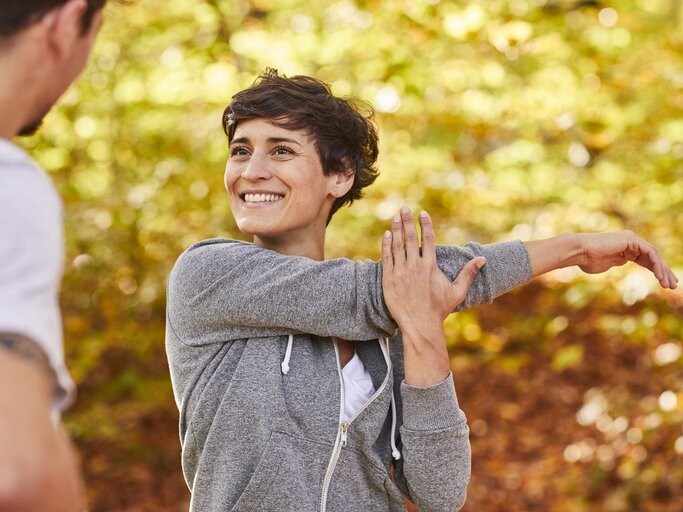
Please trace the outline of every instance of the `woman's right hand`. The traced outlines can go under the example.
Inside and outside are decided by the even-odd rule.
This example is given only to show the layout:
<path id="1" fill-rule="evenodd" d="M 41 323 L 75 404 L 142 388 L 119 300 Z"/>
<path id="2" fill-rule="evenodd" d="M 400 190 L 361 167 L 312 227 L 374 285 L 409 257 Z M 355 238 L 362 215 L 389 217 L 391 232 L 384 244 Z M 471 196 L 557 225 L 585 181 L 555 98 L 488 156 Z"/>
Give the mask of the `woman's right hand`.
<path id="1" fill-rule="evenodd" d="M 479 270 L 485 263 L 485 258 L 477 257 L 467 263 L 452 283 L 437 266 L 434 230 L 427 212 L 420 212 L 419 218 L 422 235 L 421 250 L 412 212 L 404 207 L 399 216 L 394 217 L 390 231 L 385 232 L 382 244 L 383 293 L 389 312 L 402 330 L 405 354 L 406 383 L 424 387 L 439 382 L 449 375 L 449 360 L 443 330 L 443 320 L 463 302 L 471 285 Z"/>

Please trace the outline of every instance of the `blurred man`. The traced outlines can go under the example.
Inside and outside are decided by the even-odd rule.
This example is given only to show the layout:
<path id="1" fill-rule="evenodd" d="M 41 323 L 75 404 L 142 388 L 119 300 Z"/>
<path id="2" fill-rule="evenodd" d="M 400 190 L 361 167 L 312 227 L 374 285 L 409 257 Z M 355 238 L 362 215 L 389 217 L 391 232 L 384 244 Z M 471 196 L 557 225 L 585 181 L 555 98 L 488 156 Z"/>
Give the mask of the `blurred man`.
<path id="1" fill-rule="evenodd" d="M 61 322 L 58 301 L 63 261 L 62 204 L 49 178 L 11 139 L 17 135 L 31 134 L 38 128 L 43 117 L 84 67 L 102 20 L 102 9 L 106 0 L 2 0 L 0 11 L 0 511 L 74 512 L 83 509 L 82 487 L 75 455 L 68 439 L 58 425 L 59 413 L 73 400 L 73 384 L 64 365 Z"/>

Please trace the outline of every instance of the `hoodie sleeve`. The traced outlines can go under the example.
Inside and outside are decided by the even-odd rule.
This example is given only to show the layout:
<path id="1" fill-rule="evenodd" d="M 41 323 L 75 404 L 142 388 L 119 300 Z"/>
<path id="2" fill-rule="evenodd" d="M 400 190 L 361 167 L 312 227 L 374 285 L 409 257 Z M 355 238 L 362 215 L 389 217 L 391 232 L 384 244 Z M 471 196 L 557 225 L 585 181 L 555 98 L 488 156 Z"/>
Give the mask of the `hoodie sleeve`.
<path id="1" fill-rule="evenodd" d="M 471 452 L 469 440 L 469 430 L 464 412 L 460 409 L 455 390 L 452 373 L 445 380 L 432 386 L 424 388 L 409 386 L 403 381 L 400 386 L 403 411 L 403 424 L 400 429 L 402 458 L 395 465 L 394 480 L 401 490 L 408 495 L 423 512 L 451 512 L 459 510 L 465 503 L 467 488 L 471 473 Z"/>
<path id="2" fill-rule="evenodd" d="M 299 333 L 364 340 L 395 334 L 397 327 L 390 315 L 383 298 L 381 264 L 373 261 L 360 262 L 343 259 L 316 261 L 304 257 L 288 256 L 252 244 L 236 241 L 215 239 L 196 244 L 180 256 L 169 278 L 167 292 L 167 325 L 181 341 L 191 346 L 247 338 Z M 439 246 L 436 251 L 439 265 L 447 276 L 453 279 L 466 262 L 480 254 L 487 258 L 487 265 L 480 271 L 462 307 L 491 302 L 496 297 L 529 280 L 532 274 L 527 251 L 520 241 L 489 245 L 469 244 L 465 247 Z"/>

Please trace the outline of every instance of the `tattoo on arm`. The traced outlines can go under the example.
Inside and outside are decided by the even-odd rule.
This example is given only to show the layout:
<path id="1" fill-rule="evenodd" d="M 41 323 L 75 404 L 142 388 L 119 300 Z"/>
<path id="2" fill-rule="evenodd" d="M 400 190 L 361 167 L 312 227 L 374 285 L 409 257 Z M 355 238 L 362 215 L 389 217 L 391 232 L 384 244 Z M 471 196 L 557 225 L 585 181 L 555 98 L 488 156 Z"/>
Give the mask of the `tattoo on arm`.
<path id="1" fill-rule="evenodd" d="M 44 351 L 32 340 L 25 336 L 13 333 L 8 333 L 0 332 L 0 349 L 3 349 L 18 356 L 35 363 L 52 373 L 51 365 Z"/>

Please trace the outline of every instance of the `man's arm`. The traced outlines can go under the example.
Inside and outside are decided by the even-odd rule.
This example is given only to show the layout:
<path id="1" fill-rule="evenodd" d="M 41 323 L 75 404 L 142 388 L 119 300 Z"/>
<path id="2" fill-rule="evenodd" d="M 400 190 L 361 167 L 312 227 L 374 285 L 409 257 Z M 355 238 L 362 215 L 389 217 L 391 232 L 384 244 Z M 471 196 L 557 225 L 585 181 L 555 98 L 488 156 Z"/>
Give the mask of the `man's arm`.
<path id="1" fill-rule="evenodd" d="M 83 510 L 82 486 L 75 454 L 66 435 L 52 423 L 51 414 L 55 383 L 45 355 L 35 343 L 26 337 L 12 333 L 0 333 L 0 509 L 4 512 L 24 511 L 73 512 Z"/>

